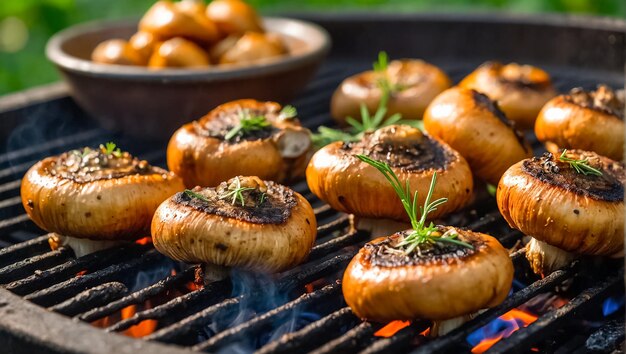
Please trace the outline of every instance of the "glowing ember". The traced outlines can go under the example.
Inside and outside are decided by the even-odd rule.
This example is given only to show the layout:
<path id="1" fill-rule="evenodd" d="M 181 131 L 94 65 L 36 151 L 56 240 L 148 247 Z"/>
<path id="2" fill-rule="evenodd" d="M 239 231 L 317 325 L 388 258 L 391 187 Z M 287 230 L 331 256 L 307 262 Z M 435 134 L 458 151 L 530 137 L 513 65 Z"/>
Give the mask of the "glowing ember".
<path id="1" fill-rule="evenodd" d="M 400 330 L 410 325 L 411 321 L 393 321 L 388 324 L 377 331 L 374 335 L 380 337 L 390 337 L 392 336 Z"/>
<path id="2" fill-rule="evenodd" d="M 80 277 L 86 274 L 87 274 L 88 271 L 87 270 L 83 270 L 79 272 L 76 275 L 76 277 Z"/>
<path id="3" fill-rule="evenodd" d="M 603 316 L 608 316 L 614 313 L 620 309 L 624 304 L 625 300 L 623 296 L 617 296 L 613 297 L 610 297 L 605 300 L 602 305 L 602 310 Z"/>
<path id="4" fill-rule="evenodd" d="M 430 327 L 426 329 L 420 333 L 421 336 L 428 337 L 430 334 L 431 329 Z"/>
<path id="5" fill-rule="evenodd" d="M 306 292 L 309 293 L 313 292 L 314 288 L 314 285 L 311 283 L 305 285 Z"/>
<path id="6" fill-rule="evenodd" d="M 136 325 L 129 328 L 124 332 L 124 334 L 131 337 L 138 338 L 143 337 L 152 333 L 156 330 L 157 324 L 157 320 L 144 320 Z M 121 310 L 121 318 L 124 319 L 130 318 L 134 316 L 136 312 L 136 305 L 131 305 Z M 146 301 L 146 308 L 150 308 L 150 303 Z"/>
<path id="7" fill-rule="evenodd" d="M 514 332 L 536 321 L 537 316 L 527 312 L 517 309 L 513 309 L 487 325 L 474 332 L 467 337 L 467 341 L 474 346 L 472 349 L 472 353 L 483 353 L 500 340 L 500 339 L 509 337 Z"/>
<path id="8" fill-rule="evenodd" d="M 150 236 L 146 237 L 136 240 L 135 243 L 140 245 L 144 245 L 151 244 L 152 242 L 152 240 Z"/>

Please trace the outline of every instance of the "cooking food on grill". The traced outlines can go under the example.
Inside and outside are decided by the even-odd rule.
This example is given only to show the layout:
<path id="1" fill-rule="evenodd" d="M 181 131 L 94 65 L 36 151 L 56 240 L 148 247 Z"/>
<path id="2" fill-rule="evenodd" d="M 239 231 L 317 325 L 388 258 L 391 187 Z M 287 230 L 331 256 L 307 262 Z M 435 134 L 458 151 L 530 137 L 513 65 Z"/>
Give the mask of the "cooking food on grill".
<path id="1" fill-rule="evenodd" d="M 523 160 L 511 167 L 502 177 L 497 190 L 497 200 L 499 209 L 503 216 L 511 226 L 532 237 L 531 241 L 527 246 L 527 257 L 536 273 L 545 275 L 569 263 L 578 254 L 608 256 L 619 256 L 623 253 L 624 237 L 624 185 L 626 178 L 623 164 L 591 152 L 586 152 L 579 150 L 563 150 L 558 156 L 547 152 L 541 157 Z"/>
<path id="2" fill-rule="evenodd" d="M 112 245 L 120 241 L 134 240 L 148 235 L 153 214 L 161 202 L 184 188 L 181 178 L 163 169 L 149 165 L 147 161 L 134 157 L 127 152 L 123 152 L 111 142 L 96 149 L 86 148 L 66 152 L 58 156 L 49 157 L 32 166 L 21 181 L 21 200 L 28 215 L 41 229 L 58 234 L 61 243 L 70 245 L 78 256 Z"/>
<path id="3" fill-rule="evenodd" d="M 356 156 L 382 174 L 397 193 L 411 222 L 411 228 L 385 237 L 378 238 L 366 244 L 352 260 L 344 273 L 342 285 L 345 300 L 357 316 L 371 321 L 386 322 L 397 320 L 429 319 L 436 321 L 432 331 L 442 333 L 439 329 L 448 326 L 443 321 L 452 320 L 501 303 L 507 296 L 513 280 L 513 266 L 508 253 L 495 238 L 484 234 L 448 226 L 435 225 L 426 221 L 429 213 L 446 204 L 447 198 L 433 199 L 437 174 L 434 174 L 425 198 L 423 208 L 418 208 L 416 195 L 422 194 L 407 187 L 402 176 L 397 176 L 391 167 L 383 162 L 375 161 L 363 155 Z"/>
<path id="4" fill-rule="evenodd" d="M 280 182 L 303 176 L 312 148 L 310 131 L 300 125 L 295 108 L 291 106 L 282 107 L 274 102 L 264 102 L 248 99 L 229 102 L 219 106 L 197 121 L 186 124 L 175 132 L 170 141 L 167 150 L 167 163 L 169 168 L 183 179 L 186 186 L 216 186 L 221 182 L 239 175 L 254 175 L 264 179 Z"/>
<path id="5" fill-rule="evenodd" d="M 499 107 L 509 119 L 515 122 L 517 127 L 524 129 L 533 129 L 535 120 L 539 112 L 546 102 L 557 95 L 549 74 L 540 68 L 529 65 L 522 65 L 515 63 L 504 64 L 494 61 L 489 61 L 479 67 L 460 82 L 459 86 L 478 91 L 486 95 L 492 100 L 497 101 Z"/>
<path id="6" fill-rule="evenodd" d="M 264 32 L 261 19 L 253 8 L 242 0 L 213 0 L 207 7 L 202 1 L 184 0 L 176 2 L 162 0 L 156 2 L 146 13 L 139 23 L 137 33 L 129 39 L 112 39 L 99 44 L 92 54 L 93 62 L 108 64 L 147 66 L 154 69 L 164 68 L 205 67 L 215 64 L 228 64 L 249 65 L 264 59 L 279 57 L 288 54 L 289 50 L 280 35 Z"/>
<path id="7" fill-rule="evenodd" d="M 333 94 L 331 101 L 331 116 L 341 125 L 346 125 L 346 117 L 358 117 L 361 111 L 361 105 L 365 106 L 369 112 L 375 112 L 380 105 L 388 107 L 388 114 L 400 113 L 405 119 L 421 119 L 425 109 L 431 101 L 440 93 L 451 86 L 451 82 L 447 75 L 439 68 L 422 60 L 414 59 L 407 59 L 395 60 L 388 63 L 386 52 L 380 52 L 378 61 L 374 65 L 374 70 L 360 73 L 347 78 L 340 85 Z M 387 104 L 381 104 L 382 100 Z"/>
<path id="8" fill-rule="evenodd" d="M 474 90 L 458 87 L 454 87 L 444 92 L 432 101 L 424 115 L 424 127 L 429 134 L 444 141 L 457 151 L 466 159 L 475 175 L 482 180 L 495 185 L 508 167 L 523 159 L 531 156 L 532 150 L 520 132 L 516 130 L 514 125 L 499 108 L 496 102 L 492 101 L 485 95 Z"/>
<path id="9" fill-rule="evenodd" d="M 368 230 L 375 236 L 400 230 L 405 226 L 409 219 L 394 189 L 376 169 L 358 159 L 354 155 L 363 154 L 371 158 L 387 162 L 398 176 L 409 183 L 412 190 L 418 191 L 422 201 L 428 190 L 431 179 L 436 171 L 439 175 L 439 183 L 434 193 L 435 198 L 448 197 L 450 201 L 428 216 L 434 218 L 441 217 L 466 205 L 472 195 L 473 183 L 471 172 L 464 158 L 446 144 L 412 127 L 403 125 L 392 125 L 364 135 L 359 142 L 334 142 L 317 151 L 311 159 L 306 171 L 307 182 L 311 191 L 334 209 L 355 215 L 359 229 Z"/>
<path id="10" fill-rule="evenodd" d="M 595 91 L 586 91 L 580 88 L 575 88 L 567 94 L 556 97 L 547 103 L 540 112 L 535 127 L 535 132 L 539 140 L 545 143 L 548 150 L 554 153 L 560 148 L 588 150 L 616 160 L 623 160 L 624 132 L 624 113 L 626 97 L 624 90 L 615 91 L 605 85 L 599 85 Z"/>
<path id="11" fill-rule="evenodd" d="M 161 204 L 154 216 L 152 223 L 152 234 L 154 245 L 161 253 L 180 261 L 205 264 L 205 280 L 209 282 L 224 277 L 226 269 L 233 267 L 262 272 L 278 272 L 297 265 L 307 257 L 315 241 L 317 225 L 314 212 L 307 200 L 295 191 L 271 181 L 264 181 L 257 177 L 244 177 L 238 176 L 220 184 L 215 188 L 196 188 L 178 193 Z"/>

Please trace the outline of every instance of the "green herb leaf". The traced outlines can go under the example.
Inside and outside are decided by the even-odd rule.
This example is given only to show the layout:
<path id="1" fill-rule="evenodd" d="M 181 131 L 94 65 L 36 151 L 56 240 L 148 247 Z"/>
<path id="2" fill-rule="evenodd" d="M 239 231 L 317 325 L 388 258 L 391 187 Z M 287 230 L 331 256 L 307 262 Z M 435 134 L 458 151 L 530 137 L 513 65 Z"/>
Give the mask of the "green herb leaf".
<path id="1" fill-rule="evenodd" d="M 241 187 L 241 181 L 239 177 L 235 177 L 235 182 L 236 184 L 234 188 L 228 188 L 227 192 L 219 196 L 219 199 L 225 199 L 232 198 L 231 205 L 235 205 L 238 200 L 243 208 L 245 205 L 245 199 L 242 192 L 255 189 L 250 187 Z"/>
<path id="2" fill-rule="evenodd" d="M 100 144 L 100 147 L 106 155 L 112 155 L 116 157 L 121 157 L 122 153 L 120 149 L 121 148 L 117 148 L 116 144 L 112 142 L 107 142 L 104 146 Z"/>
<path id="3" fill-rule="evenodd" d="M 438 229 L 432 222 L 426 226 L 427 215 L 437 210 L 437 207 L 447 202 L 448 198 L 441 198 L 431 202 L 432 196 L 436 182 L 437 175 L 436 171 L 433 175 L 427 195 L 423 207 L 420 207 L 420 215 L 418 216 L 417 208 L 418 192 L 412 194 L 408 179 L 403 185 L 391 167 L 385 162 L 374 160 L 364 155 L 356 155 L 357 158 L 377 169 L 388 181 L 398 196 L 411 222 L 412 232 L 399 243 L 397 247 L 405 247 L 405 254 L 409 254 L 415 251 L 421 252 L 420 245 L 431 243 L 450 243 L 471 249 L 474 249 L 471 244 L 456 239 L 457 235 L 441 235 Z"/>
<path id="4" fill-rule="evenodd" d="M 249 133 L 253 131 L 262 130 L 270 126 L 272 124 L 265 118 L 267 117 L 261 115 L 253 116 L 250 113 L 248 109 L 244 109 L 239 112 L 240 118 L 239 123 L 228 132 L 225 136 L 225 140 L 230 140 L 239 135 L 244 135 Z"/>
<path id="5" fill-rule="evenodd" d="M 560 161 L 569 163 L 572 168 L 579 174 L 587 175 L 602 176 L 603 172 L 589 165 L 589 162 L 587 158 L 577 160 L 577 159 L 570 158 L 566 156 L 567 150 L 568 149 L 564 149 L 559 157 Z"/>
<path id="6" fill-rule="evenodd" d="M 497 188 L 496 186 L 491 184 L 487 184 L 486 187 L 487 191 L 490 196 L 494 197 L 496 196 Z"/>
<path id="7" fill-rule="evenodd" d="M 288 105 L 283 107 L 279 114 L 279 119 L 283 120 L 287 120 L 295 118 L 297 115 L 297 111 L 295 107 L 290 105 Z"/>
<path id="8" fill-rule="evenodd" d="M 191 190 L 187 189 L 185 191 L 184 189 L 184 194 L 191 198 L 199 199 L 206 202 L 210 202 L 209 201 L 206 197 Z"/>

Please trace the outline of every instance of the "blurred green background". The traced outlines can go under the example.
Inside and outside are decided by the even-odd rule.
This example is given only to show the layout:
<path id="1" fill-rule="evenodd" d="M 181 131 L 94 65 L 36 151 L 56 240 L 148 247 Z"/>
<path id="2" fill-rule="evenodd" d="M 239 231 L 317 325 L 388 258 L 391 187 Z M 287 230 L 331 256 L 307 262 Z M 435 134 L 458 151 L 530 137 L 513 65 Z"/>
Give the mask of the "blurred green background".
<path id="1" fill-rule="evenodd" d="M 45 59 L 44 52 L 45 43 L 52 34 L 73 24 L 96 19 L 132 17 L 138 17 L 156 0 L 0 0 L 0 95 L 57 80 L 58 76 L 51 64 Z M 303 11 L 328 11 L 371 10 L 392 12 L 425 11 L 447 12 L 454 11 L 482 11 L 493 10 L 523 13 L 550 12 L 608 16 L 626 18 L 626 0 L 250 0 L 262 13 L 273 13 Z"/>

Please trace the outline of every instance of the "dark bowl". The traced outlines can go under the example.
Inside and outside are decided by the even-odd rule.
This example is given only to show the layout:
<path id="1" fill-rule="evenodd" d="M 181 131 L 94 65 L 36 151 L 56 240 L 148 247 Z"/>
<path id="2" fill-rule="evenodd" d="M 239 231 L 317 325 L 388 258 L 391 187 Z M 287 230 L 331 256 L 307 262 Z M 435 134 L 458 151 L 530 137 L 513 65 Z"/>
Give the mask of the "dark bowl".
<path id="1" fill-rule="evenodd" d="M 71 94 L 78 104 L 97 119 L 105 128 L 120 130 L 130 135 L 148 138 L 167 139 L 182 124 L 200 117 L 218 105 L 234 99 L 249 98 L 286 102 L 292 99 L 309 81 L 330 49 L 330 38 L 326 31 L 314 24 L 299 20 L 283 18 L 263 18 L 266 29 L 282 36 L 290 50 L 290 55 L 266 60 L 247 66 L 220 66 L 204 68 L 151 70 L 145 67 L 98 64 L 90 61 L 91 53 L 98 43 L 111 38 L 129 38 L 137 29 L 137 21 L 111 22 L 100 22 L 78 25 L 57 33 L 49 41 L 46 48 L 46 55 L 57 67 L 68 84 Z"/>

